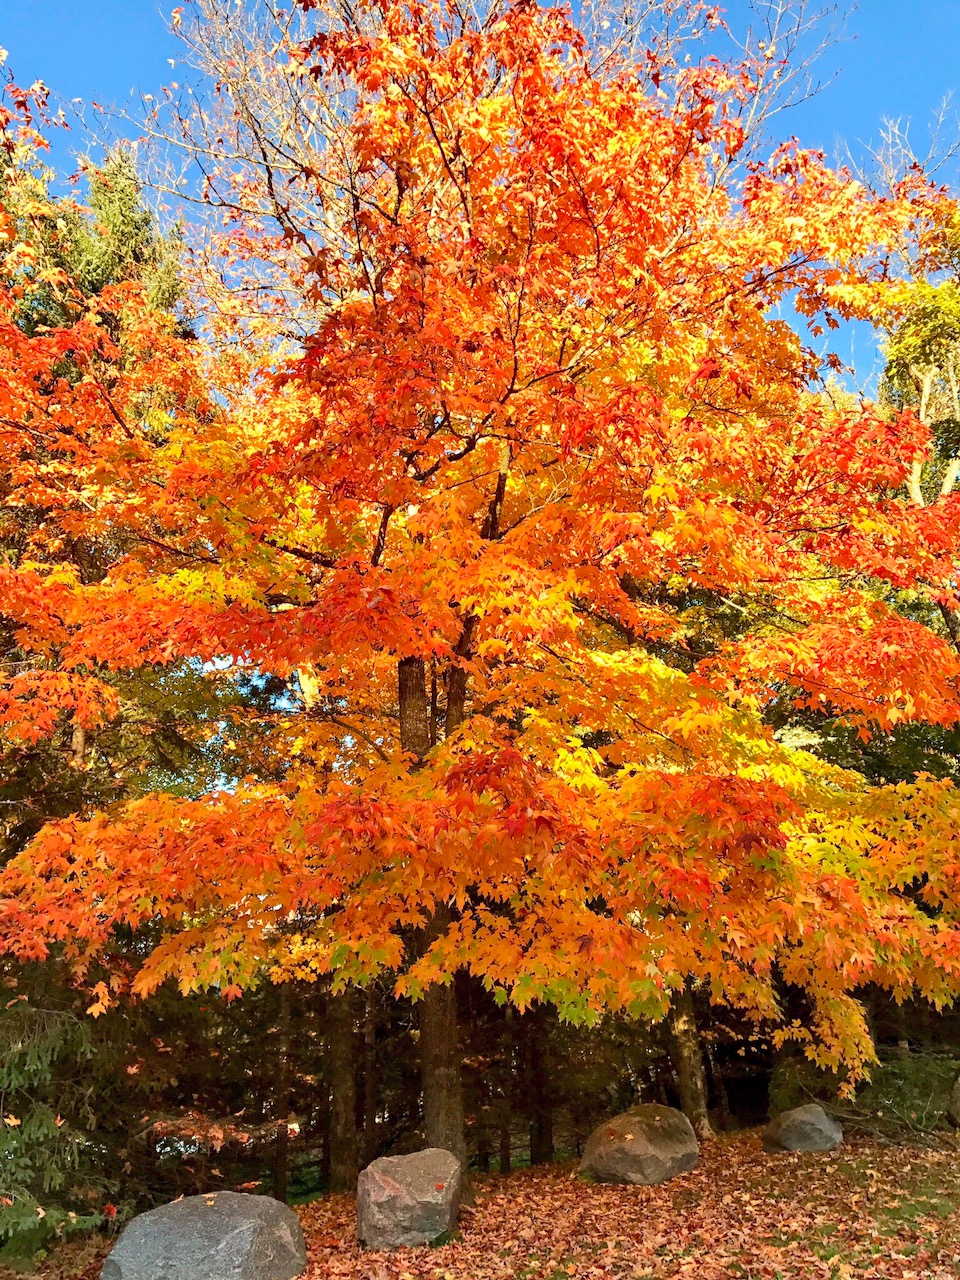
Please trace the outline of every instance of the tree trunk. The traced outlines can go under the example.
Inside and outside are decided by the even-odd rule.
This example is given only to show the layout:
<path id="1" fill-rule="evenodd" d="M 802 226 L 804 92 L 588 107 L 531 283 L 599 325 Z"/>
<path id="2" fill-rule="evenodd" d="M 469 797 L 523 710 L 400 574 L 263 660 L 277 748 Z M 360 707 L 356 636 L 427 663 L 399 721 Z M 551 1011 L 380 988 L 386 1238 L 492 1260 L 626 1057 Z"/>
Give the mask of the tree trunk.
<path id="1" fill-rule="evenodd" d="M 277 1067 L 274 1121 L 276 1126 L 272 1165 L 272 1197 L 286 1203 L 289 1175 L 289 1126 L 290 1088 L 290 1001 L 288 988 L 285 984 L 280 987 L 277 1033 Z"/>
<path id="2" fill-rule="evenodd" d="M 312 1130 L 319 1138 L 320 1153 L 319 1160 L 319 1175 L 322 1187 L 329 1188 L 331 1183 L 331 1136 L 330 1132 L 331 1112 L 331 1091 L 324 1080 L 323 1087 L 319 1090 L 316 1110 L 312 1117 Z"/>
<path id="3" fill-rule="evenodd" d="M 329 997 L 327 1028 L 328 1059 L 331 1083 L 330 1144 L 330 1188 L 336 1191 L 353 1191 L 356 1185 L 358 1154 L 356 1119 L 356 1042 L 354 1012 L 354 992 L 349 991 Z"/>
<path id="4" fill-rule="evenodd" d="M 550 1035 L 549 1010 L 542 1005 L 526 1013 L 521 1021 L 525 1031 L 524 1042 L 524 1071 L 527 1085 L 531 1165 L 550 1163 L 554 1157 L 552 1072 L 550 1058 Z"/>
<path id="5" fill-rule="evenodd" d="M 671 1039 L 672 1055 L 677 1072 L 682 1109 L 690 1121 L 699 1139 L 708 1140 L 715 1136 L 709 1119 L 707 1084 L 692 995 L 688 987 L 684 986 L 675 992 L 668 1017 Z"/>
<path id="6" fill-rule="evenodd" d="M 452 981 L 445 984 L 435 983 L 428 987 L 419 1003 L 419 1019 L 425 1138 L 428 1145 L 448 1149 L 466 1164 L 466 1149 L 455 985 Z M 437 908 L 424 934 L 424 950 L 449 927 L 451 917 L 449 908 L 444 905 Z"/>
<path id="7" fill-rule="evenodd" d="M 449 669 L 447 680 L 447 699 L 444 729 L 447 736 L 451 735 L 464 720 L 468 677 L 466 669 L 458 664 Z M 476 616 L 470 615 L 464 621 L 455 653 L 458 660 L 464 660 L 469 656 L 477 621 Z"/>
<path id="8" fill-rule="evenodd" d="M 722 1070 L 716 1060 L 715 1055 L 708 1042 L 704 1047 L 704 1053 L 709 1071 L 709 1076 L 712 1083 L 716 1105 L 720 1119 L 721 1130 L 728 1131 L 735 1127 L 728 1094 Z"/>
<path id="9" fill-rule="evenodd" d="M 398 694 L 401 746 L 404 751 L 415 756 L 417 762 L 422 761 L 430 750 L 430 707 L 427 695 L 425 665 L 423 659 L 412 657 L 400 660 L 398 664 Z"/>
<path id="10" fill-rule="evenodd" d="M 365 992 L 363 1061 L 364 1065 L 363 1086 L 363 1162 L 364 1166 L 376 1158 L 378 1147 L 377 1117 L 379 1085 L 376 1050 L 377 1013 L 375 990 L 371 987 Z"/>
<path id="11" fill-rule="evenodd" d="M 513 1077 L 513 1007 L 507 1004 L 504 1011 L 503 1038 L 503 1066 L 502 1070 L 499 1145 L 499 1168 L 501 1173 L 509 1173 L 511 1168 L 512 1123 Z"/>
<path id="12" fill-rule="evenodd" d="M 446 1148 L 466 1163 L 466 1151 L 455 989 L 453 982 L 444 984 L 434 983 L 428 987 L 419 1003 L 419 1022 L 424 1123 L 427 1145 Z M 404 658 L 398 664 L 398 685 L 401 747 L 421 761 L 430 751 L 430 710 L 424 661 L 418 658 Z M 423 932 L 422 945 L 423 952 L 449 929 L 452 916 L 447 904 L 438 904 Z"/>
<path id="13" fill-rule="evenodd" d="M 896 1056 L 901 1059 L 908 1059 L 911 1055 L 909 1035 L 905 1008 L 902 1003 L 894 1003 L 892 1011 L 892 1018 L 897 1038 Z"/>

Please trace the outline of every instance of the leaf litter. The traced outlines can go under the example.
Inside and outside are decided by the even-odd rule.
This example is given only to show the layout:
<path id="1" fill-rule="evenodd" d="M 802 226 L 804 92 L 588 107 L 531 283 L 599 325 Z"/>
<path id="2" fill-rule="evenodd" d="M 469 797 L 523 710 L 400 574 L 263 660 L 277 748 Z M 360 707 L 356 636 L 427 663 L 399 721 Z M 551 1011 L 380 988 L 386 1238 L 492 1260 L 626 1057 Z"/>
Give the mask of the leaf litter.
<path id="1" fill-rule="evenodd" d="M 698 1169 L 655 1187 L 619 1187 L 580 1181 L 573 1163 L 475 1177 L 475 1203 L 464 1208 L 456 1238 L 440 1246 L 382 1252 L 361 1249 L 355 1236 L 355 1200 L 349 1195 L 326 1195 L 298 1209 L 307 1239 L 309 1264 L 303 1280 L 720 1280 L 954 1280 L 960 1277 L 960 1138 L 944 1137 L 937 1146 L 903 1147 L 872 1141 L 847 1142 L 836 1153 L 769 1156 L 762 1150 L 758 1131 L 724 1136 L 704 1146 Z M 98 1280 L 107 1246 L 88 1241 L 56 1249 L 35 1274 L 38 1280 Z M 24 1275 L 0 1270 L 0 1280 Z"/>

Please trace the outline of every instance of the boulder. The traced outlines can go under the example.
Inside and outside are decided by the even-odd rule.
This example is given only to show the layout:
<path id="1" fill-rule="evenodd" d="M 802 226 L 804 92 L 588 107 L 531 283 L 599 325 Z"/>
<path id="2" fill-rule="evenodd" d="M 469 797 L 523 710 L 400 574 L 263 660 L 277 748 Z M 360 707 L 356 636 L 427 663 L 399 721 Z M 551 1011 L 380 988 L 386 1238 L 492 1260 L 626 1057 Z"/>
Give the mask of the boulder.
<path id="1" fill-rule="evenodd" d="M 270 1197 L 219 1191 L 172 1202 L 131 1219 L 102 1268 L 102 1280 L 292 1280 L 306 1269 L 307 1257 L 302 1229 L 294 1211 Z"/>
<path id="2" fill-rule="evenodd" d="M 763 1148 L 769 1152 L 781 1152 L 804 1151 L 812 1152 L 833 1150 L 843 1142 L 843 1130 L 839 1122 L 827 1114 L 819 1104 L 812 1103 L 783 1112 L 772 1120 L 763 1131 Z"/>
<path id="3" fill-rule="evenodd" d="M 699 1146 L 692 1126 L 683 1112 L 658 1104 L 643 1104 L 617 1116 L 597 1127 L 588 1139 L 580 1165 L 580 1172 L 601 1182 L 624 1184 L 658 1184 L 695 1167 L 699 1157 Z"/>
<path id="4" fill-rule="evenodd" d="M 357 1192 L 358 1234 L 362 1244 L 372 1249 L 388 1249 L 432 1243 L 455 1228 L 463 1186 L 463 1169 L 459 1160 L 449 1151 L 439 1148 L 428 1148 L 415 1153 L 376 1159 L 359 1174 Z"/>

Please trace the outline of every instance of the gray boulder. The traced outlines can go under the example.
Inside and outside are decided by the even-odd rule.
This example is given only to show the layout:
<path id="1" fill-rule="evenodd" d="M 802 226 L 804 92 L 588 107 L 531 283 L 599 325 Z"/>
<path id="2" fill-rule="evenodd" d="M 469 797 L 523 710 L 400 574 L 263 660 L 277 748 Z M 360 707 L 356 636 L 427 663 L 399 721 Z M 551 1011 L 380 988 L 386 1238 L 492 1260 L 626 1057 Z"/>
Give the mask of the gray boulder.
<path id="1" fill-rule="evenodd" d="M 122 1232 L 101 1273 L 103 1280 L 292 1280 L 306 1269 L 307 1257 L 303 1234 L 297 1215 L 285 1205 L 269 1197 L 222 1191 L 178 1200 L 134 1217 Z"/>
<path id="2" fill-rule="evenodd" d="M 417 1153 L 376 1159 L 359 1174 L 357 1192 L 358 1235 L 363 1245 L 375 1249 L 389 1249 L 431 1243 L 452 1230 L 456 1226 L 463 1186 L 463 1171 L 460 1161 L 449 1151 L 439 1148 L 428 1148 Z"/>
<path id="3" fill-rule="evenodd" d="M 643 1104 L 617 1116 L 597 1127 L 588 1139 L 580 1165 L 580 1172 L 604 1183 L 631 1184 L 656 1184 L 694 1168 L 698 1164 L 699 1146 L 692 1126 L 683 1112 L 658 1104 Z"/>
<path id="4" fill-rule="evenodd" d="M 843 1142 L 843 1130 L 839 1122 L 828 1115 L 819 1104 L 812 1103 L 782 1113 L 769 1123 L 763 1132 L 763 1146 L 767 1152 L 782 1152 L 805 1151 L 812 1152 L 833 1150 Z"/>

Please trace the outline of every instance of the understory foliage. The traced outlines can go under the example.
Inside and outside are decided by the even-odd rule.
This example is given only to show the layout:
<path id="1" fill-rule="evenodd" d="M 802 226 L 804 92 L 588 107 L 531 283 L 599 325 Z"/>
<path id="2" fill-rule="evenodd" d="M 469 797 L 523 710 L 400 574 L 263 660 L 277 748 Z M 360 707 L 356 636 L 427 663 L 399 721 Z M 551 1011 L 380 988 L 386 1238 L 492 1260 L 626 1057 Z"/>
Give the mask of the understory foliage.
<path id="1" fill-rule="evenodd" d="M 916 338 L 927 306 L 917 280 L 895 279 L 904 244 L 926 253 L 931 229 L 955 226 L 952 203 L 915 173 L 880 196 L 792 142 L 759 159 L 748 126 L 767 64 L 634 60 L 628 43 L 602 58 L 568 12 L 525 2 L 470 14 L 443 0 L 373 0 L 337 14 L 299 0 L 300 21 L 255 65 L 289 93 L 290 111 L 258 119 L 227 86 L 218 97 L 235 140 L 215 151 L 192 140 L 211 214 L 185 274 L 195 330 L 177 320 L 174 247 L 155 233 L 125 158 L 113 157 L 91 183 L 94 216 L 52 200 L 36 171 L 38 96 L 12 90 L 0 140 L 0 476 L 5 508 L 0 582 L 2 751 L 28 776 L 58 767 L 70 783 L 11 836 L 0 884 L 0 944 L 16 964 L 56 959 L 98 1014 L 161 989 L 239 995 L 265 979 L 341 989 L 385 982 L 398 1000 L 470 978 L 493 1002 L 591 1025 L 612 1012 L 657 1021 L 688 986 L 856 1082 L 874 1053 L 859 995 L 864 987 L 949 1005 L 960 990 L 960 870 L 951 736 L 960 718 L 959 499 L 936 457 L 947 437 L 904 388 L 918 360 L 950 386 L 952 352 Z M 788 302 L 815 329 L 854 317 L 881 320 L 895 332 L 887 401 L 839 408 L 818 391 L 819 363 L 781 313 Z M 943 767 L 888 769 L 913 731 Z"/>

